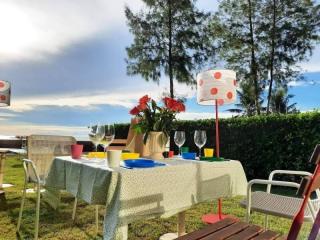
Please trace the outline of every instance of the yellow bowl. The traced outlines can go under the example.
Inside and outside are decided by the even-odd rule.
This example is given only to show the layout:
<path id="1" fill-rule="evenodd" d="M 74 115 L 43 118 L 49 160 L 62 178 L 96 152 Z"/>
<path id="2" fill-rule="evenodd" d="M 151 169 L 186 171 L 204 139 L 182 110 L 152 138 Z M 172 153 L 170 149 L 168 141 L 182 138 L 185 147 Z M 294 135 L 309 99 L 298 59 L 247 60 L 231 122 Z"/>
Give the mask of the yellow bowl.
<path id="1" fill-rule="evenodd" d="M 122 160 L 132 159 L 136 159 L 140 157 L 140 154 L 138 153 L 122 153 Z"/>
<path id="2" fill-rule="evenodd" d="M 89 152 L 87 156 L 89 158 L 106 158 L 106 154 L 103 152 Z"/>

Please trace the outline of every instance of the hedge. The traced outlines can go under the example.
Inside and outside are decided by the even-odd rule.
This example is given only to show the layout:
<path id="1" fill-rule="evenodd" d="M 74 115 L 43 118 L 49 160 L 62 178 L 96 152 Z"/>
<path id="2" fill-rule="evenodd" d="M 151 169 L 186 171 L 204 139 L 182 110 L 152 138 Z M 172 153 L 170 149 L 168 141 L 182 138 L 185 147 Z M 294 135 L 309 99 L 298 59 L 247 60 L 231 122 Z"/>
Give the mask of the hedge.
<path id="1" fill-rule="evenodd" d="M 266 178 L 271 171 L 277 169 L 305 170 L 310 171 L 314 168 L 307 162 L 316 144 L 320 143 L 320 112 L 314 112 L 285 115 L 277 115 L 229 118 L 220 120 L 220 156 L 229 159 L 235 159 L 241 161 L 247 175 L 248 179 L 257 178 Z M 186 141 L 184 146 L 189 146 L 190 151 L 197 151 L 193 138 L 194 131 L 199 129 L 207 131 L 207 142 L 205 147 L 215 147 L 215 122 L 213 118 L 212 120 L 182 121 L 177 122 L 175 128 L 186 132 Z M 126 137 L 128 129 L 128 124 L 118 124 L 116 127 L 117 136 Z M 173 131 L 172 134 L 170 146 L 177 153 L 178 150 L 173 141 Z"/>

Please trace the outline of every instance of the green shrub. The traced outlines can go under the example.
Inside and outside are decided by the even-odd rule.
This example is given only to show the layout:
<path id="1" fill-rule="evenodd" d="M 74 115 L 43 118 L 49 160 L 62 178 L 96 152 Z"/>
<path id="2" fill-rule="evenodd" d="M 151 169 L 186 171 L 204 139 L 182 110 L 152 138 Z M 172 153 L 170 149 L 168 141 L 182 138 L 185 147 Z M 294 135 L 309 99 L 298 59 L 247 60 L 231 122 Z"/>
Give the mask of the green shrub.
<path id="1" fill-rule="evenodd" d="M 308 164 L 309 158 L 316 144 L 320 143 L 320 112 L 311 112 L 307 113 L 284 115 L 276 115 L 232 118 L 220 120 L 220 155 L 225 158 L 238 160 L 242 163 L 248 178 L 248 179 L 257 178 L 266 178 L 271 171 L 275 169 L 307 170 L 309 171 L 314 168 Z M 215 120 L 198 120 L 196 121 L 177 121 L 175 129 L 186 130 L 186 142 L 183 146 L 189 146 L 190 151 L 197 151 L 193 138 L 194 131 L 198 129 L 206 130 L 207 134 L 207 142 L 205 147 L 215 147 Z M 173 134 L 172 132 L 170 146 L 177 154 L 178 150 L 173 141 Z M 128 129 L 128 125 L 121 124 L 121 130 Z"/>
<path id="2" fill-rule="evenodd" d="M 127 137 L 127 136 L 129 129 L 129 124 L 124 124 L 120 123 L 122 124 L 115 124 L 115 131 L 116 135 L 115 138 L 120 139 L 126 139 Z"/>

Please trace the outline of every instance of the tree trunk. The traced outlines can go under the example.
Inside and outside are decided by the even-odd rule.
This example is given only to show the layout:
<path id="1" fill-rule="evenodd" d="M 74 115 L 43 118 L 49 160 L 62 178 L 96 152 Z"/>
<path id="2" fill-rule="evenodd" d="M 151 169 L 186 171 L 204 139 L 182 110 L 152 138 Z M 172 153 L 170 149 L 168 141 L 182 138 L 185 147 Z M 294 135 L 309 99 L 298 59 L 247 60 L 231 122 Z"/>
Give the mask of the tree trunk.
<path id="1" fill-rule="evenodd" d="M 254 36 L 252 18 L 252 7 L 251 0 L 248 0 L 249 9 L 248 19 L 249 17 L 250 31 L 250 36 L 251 54 L 251 76 L 254 83 L 255 93 L 255 104 L 256 110 L 258 115 L 260 115 L 260 111 L 259 94 L 259 88 L 257 72 L 257 65 L 255 55 L 255 51 Z"/>
<path id="2" fill-rule="evenodd" d="M 270 103 L 272 91 L 273 84 L 274 78 L 274 64 L 275 46 L 275 40 L 276 22 L 276 0 L 273 0 L 273 21 L 272 26 L 271 43 L 271 47 L 270 66 L 270 80 L 268 93 L 267 106 L 267 114 L 271 113 L 270 112 Z"/>
<path id="3" fill-rule="evenodd" d="M 173 80 L 173 74 L 172 57 L 172 11 L 171 0 L 168 0 L 168 21 L 169 39 L 169 51 L 168 66 L 169 70 L 170 88 L 170 97 L 173 98 L 174 98 Z"/>

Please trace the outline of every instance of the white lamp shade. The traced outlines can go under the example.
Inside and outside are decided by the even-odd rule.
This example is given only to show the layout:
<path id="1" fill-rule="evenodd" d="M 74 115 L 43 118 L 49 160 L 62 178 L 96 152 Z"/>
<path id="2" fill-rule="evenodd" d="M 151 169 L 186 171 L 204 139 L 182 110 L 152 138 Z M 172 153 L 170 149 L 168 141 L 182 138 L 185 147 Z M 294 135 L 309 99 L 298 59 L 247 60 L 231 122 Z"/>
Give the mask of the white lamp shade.
<path id="1" fill-rule="evenodd" d="M 197 75 L 197 100 L 198 104 L 205 105 L 215 105 L 217 100 L 218 105 L 230 104 L 236 102 L 236 73 L 231 70 L 208 70 Z"/>
<path id="2" fill-rule="evenodd" d="M 10 102 L 11 88 L 11 84 L 9 82 L 2 80 L 0 80 L 0 107 L 9 106 L 10 106 Z"/>

